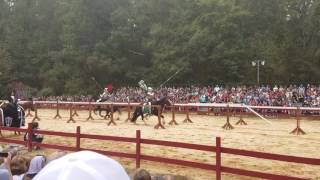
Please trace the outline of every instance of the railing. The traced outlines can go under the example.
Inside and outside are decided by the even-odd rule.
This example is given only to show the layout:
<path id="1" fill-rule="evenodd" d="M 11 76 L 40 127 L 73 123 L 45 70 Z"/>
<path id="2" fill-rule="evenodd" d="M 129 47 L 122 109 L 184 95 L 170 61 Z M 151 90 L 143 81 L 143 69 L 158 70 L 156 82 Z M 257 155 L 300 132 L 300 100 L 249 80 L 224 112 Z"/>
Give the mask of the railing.
<path id="1" fill-rule="evenodd" d="M 190 110 L 195 107 L 202 108 L 216 108 L 224 110 L 220 114 L 227 116 L 226 128 L 234 128 L 228 124 L 228 120 L 231 115 L 230 111 L 233 110 L 233 116 L 238 110 L 238 115 L 240 116 L 240 120 L 236 124 L 247 124 L 243 119 L 243 115 L 249 115 L 243 111 L 247 108 L 254 109 L 262 111 L 268 110 L 281 110 L 289 112 L 288 115 L 295 116 L 296 120 L 296 128 L 290 132 L 293 134 L 305 134 L 305 133 L 300 126 L 300 120 L 303 115 L 302 111 L 311 111 L 320 113 L 320 108 L 298 107 L 287 107 L 265 106 L 248 106 L 241 104 L 212 103 L 191 103 L 187 104 L 176 104 L 166 108 L 171 108 L 172 116 L 172 120 L 168 123 L 171 125 L 176 125 L 178 124 L 175 119 L 175 115 L 178 107 L 183 109 L 186 116 L 185 120 L 183 122 L 187 123 L 192 121 L 190 117 Z M 127 122 L 131 117 L 131 110 L 133 107 L 142 106 L 138 103 L 110 103 L 82 102 L 72 102 L 50 101 L 33 101 L 34 105 L 35 113 L 33 121 L 41 119 L 38 117 L 37 108 L 43 107 L 48 108 L 55 108 L 57 112 L 54 118 L 61 118 L 59 111 L 61 108 L 70 110 L 70 114 L 68 122 L 76 122 L 73 116 L 77 115 L 77 109 L 84 109 L 89 110 L 89 115 L 87 120 L 93 120 L 92 111 L 96 106 L 101 106 L 105 107 L 108 106 L 111 110 L 110 120 L 107 125 L 117 125 L 113 118 L 113 107 L 119 106 L 126 107 L 128 111 L 128 115 Z M 165 128 L 161 121 L 158 113 L 158 122 L 155 126 L 156 129 L 160 128 L 164 129 Z M 22 104 L 31 102 L 25 101 L 21 101 Z M 30 108 L 27 115 L 30 115 Z M 266 115 L 270 113 L 261 113 Z"/>
<path id="2" fill-rule="evenodd" d="M 314 158 L 308 158 L 276 154 L 266 153 L 221 147 L 221 138 L 216 136 L 216 145 L 214 146 L 202 145 L 169 141 L 142 139 L 140 130 L 136 130 L 136 138 L 97 135 L 85 134 L 81 133 L 80 126 L 77 126 L 76 133 L 57 132 L 52 131 L 36 130 L 31 130 L 31 123 L 28 124 L 28 129 L 24 129 L 0 127 L 0 130 L 26 132 L 28 132 L 29 136 L 28 141 L 14 140 L 1 137 L 0 142 L 21 144 L 28 146 L 28 150 L 32 151 L 33 146 L 37 146 L 42 147 L 70 151 L 91 150 L 106 155 L 134 159 L 135 159 L 137 169 L 141 166 L 141 160 L 166 163 L 203 169 L 216 171 L 216 179 L 221 180 L 221 172 L 252 177 L 271 179 L 305 179 L 300 177 L 294 177 L 283 175 L 277 175 L 269 173 L 239 169 L 231 167 L 222 166 L 221 161 L 221 153 L 229 154 L 273 160 L 320 166 L 320 159 Z M 141 144 L 156 145 L 197 150 L 215 153 L 216 159 L 215 165 L 211 164 L 169 158 L 163 157 L 159 157 L 141 154 Z M 111 151 L 82 148 L 80 143 L 82 138 L 100 140 L 134 143 L 136 148 L 135 153 L 115 152 Z M 66 137 L 71 137 L 75 138 L 75 146 L 66 146 L 32 142 L 32 133 L 39 133 L 45 135 L 52 135 Z"/>
<path id="3" fill-rule="evenodd" d="M 248 107 L 256 110 L 260 112 L 259 113 L 268 115 L 277 112 L 273 112 L 283 110 L 287 113 L 282 115 L 290 116 L 291 114 L 287 112 L 295 111 L 299 108 L 303 112 L 309 111 L 314 112 L 318 112 L 320 118 L 320 108 L 304 107 L 288 107 L 266 106 L 248 106 L 241 104 L 216 103 L 189 103 L 187 104 L 175 104 L 168 108 L 180 108 L 184 112 L 188 111 L 194 108 L 207 108 L 209 113 L 209 109 L 212 108 L 223 110 L 220 112 L 223 116 L 225 114 L 228 108 L 236 110 L 235 112 L 246 109 Z M 129 110 L 131 107 L 135 107 L 140 106 L 140 103 L 121 103 L 113 102 L 115 103 L 106 102 L 102 103 L 90 102 L 74 102 L 52 101 L 33 101 L 34 105 L 36 108 L 44 108 L 57 109 L 57 115 L 60 109 L 71 109 L 75 110 L 79 109 L 84 110 L 91 110 L 95 107 L 100 106 L 108 106 L 113 107 L 117 106 L 128 107 Z M 28 101 L 21 101 L 20 104 L 28 103 Z M 176 113 L 181 111 L 175 109 Z M 242 114 L 249 114 L 243 111 Z M 267 112 L 268 109 L 272 112 Z"/>

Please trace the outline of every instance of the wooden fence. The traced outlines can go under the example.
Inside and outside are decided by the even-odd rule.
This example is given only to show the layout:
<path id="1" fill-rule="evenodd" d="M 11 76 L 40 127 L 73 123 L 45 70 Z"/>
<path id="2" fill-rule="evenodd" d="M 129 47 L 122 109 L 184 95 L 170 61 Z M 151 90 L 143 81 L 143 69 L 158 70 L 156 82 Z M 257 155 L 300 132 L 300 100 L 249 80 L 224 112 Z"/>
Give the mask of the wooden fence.
<path id="1" fill-rule="evenodd" d="M 296 163 L 319 166 L 320 164 L 320 159 L 312 158 L 308 158 L 292 156 L 275 154 L 244 150 L 222 147 L 220 137 L 216 137 L 216 141 L 215 146 L 202 145 L 169 141 L 145 139 L 141 137 L 141 131 L 137 129 L 135 138 L 99 135 L 85 134 L 81 132 L 80 126 L 78 126 L 75 133 L 60 132 L 39 130 L 32 130 L 30 122 L 28 125 L 28 129 L 20 129 L 16 128 L 0 127 L 0 130 L 12 131 L 16 131 L 30 134 L 27 142 L 21 140 L 17 140 L 1 137 L 0 142 L 20 144 L 27 146 L 29 151 L 32 151 L 34 145 L 36 146 L 61 150 L 72 151 L 88 150 L 95 151 L 99 153 L 111 156 L 115 156 L 125 158 L 135 159 L 136 167 L 138 169 L 141 165 L 141 160 L 151 161 L 197 168 L 214 171 L 216 172 L 216 179 L 221 180 L 221 173 L 227 173 L 252 177 L 271 179 L 306 179 L 302 177 L 293 177 L 285 175 L 277 175 L 269 173 L 247 170 L 224 166 L 221 164 L 221 153 L 250 157 Z M 165 146 L 177 148 L 181 148 L 204 151 L 212 153 L 215 153 L 215 165 L 213 159 L 212 164 L 188 161 L 147 155 L 141 154 L 141 144 Z M 135 144 L 136 149 L 135 153 L 117 152 L 84 148 L 81 147 L 81 138 L 122 142 L 127 142 Z M 75 147 L 52 144 L 40 143 L 31 142 L 32 138 L 31 137 L 32 133 L 39 133 L 45 135 L 50 135 L 75 138 Z"/>
<path id="2" fill-rule="evenodd" d="M 183 123 L 192 123 L 190 116 L 190 108 L 207 108 L 209 113 L 209 108 L 215 108 L 221 110 L 220 114 L 225 115 L 227 119 L 226 125 L 222 128 L 229 129 L 234 129 L 229 122 L 230 116 L 237 114 L 241 119 L 235 124 L 246 125 L 246 123 L 243 119 L 243 115 L 247 115 L 252 112 L 245 113 L 244 110 L 249 107 L 250 108 L 261 111 L 263 115 L 271 115 L 266 111 L 270 110 L 277 111 L 286 111 L 289 118 L 290 117 L 295 117 L 296 121 L 296 128 L 291 131 L 292 134 L 305 134 L 301 127 L 301 117 L 303 117 L 303 112 L 315 112 L 320 114 L 320 108 L 302 107 L 288 107 L 266 106 L 248 106 L 241 104 L 212 103 L 191 103 L 187 104 L 175 104 L 167 108 L 171 109 L 172 119 L 169 123 L 171 125 L 178 125 L 175 116 L 176 112 L 182 112 L 176 109 L 181 109 L 187 115 Z M 92 112 L 95 107 L 100 106 L 104 107 L 109 106 L 112 110 L 110 119 L 107 125 L 116 125 L 113 116 L 113 108 L 117 106 L 127 107 L 128 115 L 127 122 L 131 117 L 131 113 L 134 107 L 141 106 L 139 103 L 106 103 L 84 102 L 71 102 L 49 101 L 34 101 L 35 114 L 32 121 L 40 120 L 37 110 L 39 108 L 47 108 L 56 109 L 56 114 L 53 118 L 61 118 L 59 110 L 62 109 L 69 109 L 70 113 L 69 118 L 67 122 L 76 122 L 74 118 L 77 114 L 77 110 L 82 109 L 90 111 L 87 120 L 93 120 Z M 164 125 L 161 123 L 160 114 L 158 114 L 158 122 L 155 126 L 156 129 L 160 128 L 165 129 Z M 32 116 L 29 108 L 28 110 L 27 116 Z M 158 108 L 158 112 L 160 112 L 160 106 L 155 106 Z M 23 101 L 20 103 L 27 103 L 27 101 Z M 317 118 L 320 118 L 318 114 Z"/>

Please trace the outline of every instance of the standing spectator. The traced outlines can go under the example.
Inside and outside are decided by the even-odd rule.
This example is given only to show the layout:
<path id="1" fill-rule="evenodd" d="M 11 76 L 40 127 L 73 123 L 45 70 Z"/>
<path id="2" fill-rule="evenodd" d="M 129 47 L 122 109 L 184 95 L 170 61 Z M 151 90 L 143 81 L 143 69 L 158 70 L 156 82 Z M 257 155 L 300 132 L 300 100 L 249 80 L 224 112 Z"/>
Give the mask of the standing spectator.
<path id="1" fill-rule="evenodd" d="M 33 179 L 40 171 L 44 166 L 46 161 L 46 160 L 44 156 L 36 156 L 31 160 L 29 168 L 26 174 L 26 178 L 29 179 Z"/>

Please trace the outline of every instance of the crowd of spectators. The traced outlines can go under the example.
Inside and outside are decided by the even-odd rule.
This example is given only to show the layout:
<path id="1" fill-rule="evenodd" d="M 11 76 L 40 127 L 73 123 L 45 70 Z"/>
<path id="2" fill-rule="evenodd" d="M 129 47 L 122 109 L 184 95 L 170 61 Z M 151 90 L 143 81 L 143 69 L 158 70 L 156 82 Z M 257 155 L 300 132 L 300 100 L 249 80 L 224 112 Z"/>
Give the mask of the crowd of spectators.
<path id="1" fill-rule="evenodd" d="M 82 151 L 70 153 L 59 151 L 52 153 L 46 156 L 44 155 L 33 155 L 22 153 L 18 150 L 14 148 L 0 151 L 1 154 L 8 154 L 4 157 L 0 157 L 0 180 L 67 180 L 71 179 L 82 180 L 135 180 L 164 180 L 175 179 L 174 176 L 164 175 L 156 175 L 152 176 L 147 170 L 141 169 L 137 169 L 129 174 L 120 163 L 104 155 L 91 151 Z"/>
<path id="2" fill-rule="evenodd" d="M 59 151 L 46 156 L 38 154 L 30 156 L 26 153 L 22 153 L 24 147 L 12 144 L 3 149 L 0 145 L 0 180 L 32 180 L 30 179 L 39 180 L 65 180 L 69 179 L 86 180 L 90 179 L 99 180 L 128 180 L 130 179 L 128 174 L 118 162 L 101 154 L 91 151 L 82 151 L 68 154 L 63 151 Z M 151 176 L 148 171 L 141 169 L 137 169 L 132 176 L 134 180 L 151 180 Z M 43 136 L 39 134 L 31 134 L 32 142 L 42 143 Z M 36 122 L 32 122 L 32 128 L 36 130 L 40 125 Z M 29 135 L 26 133 L 23 139 L 26 141 Z M 35 145 L 35 150 L 40 150 L 39 146 Z"/>
<path id="3" fill-rule="evenodd" d="M 155 97 L 158 99 L 164 96 L 168 96 L 173 103 L 193 103 L 197 102 L 204 103 L 243 103 L 248 105 L 269 106 L 297 106 L 316 107 L 320 107 L 320 85 L 292 85 L 284 86 L 280 85 L 268 86 L 270 85 L 262 86 L 236 86 L 227 88 L 223 86 L 215 85 L 217 86 L 208 86 L 170 87 L 154 88 Z M 144 101 L 146 93 L 140 87 L 123 87 L 114 90 L 110 101 L 117 102 L 140 102 Z M 52 100 L 75 101 L 94 101 L 94 96 L 59 96 L 57 97 L 39 97 L 35 100 Z"/>
<path id="4" fill-rule="evenodd" d="M 42 101 L 57 101 L 57 100 L 61 101 L 78 102 L 88 102 L 93 100 L 94 98 L 94 96 L 88 95 L 87 96 L 83 95 L 77 95 L 73 96 L 44 96 L 34 97 L 33 100 Z M 25 98 L 20 98 L 23 99 L 27 99 Z"/>

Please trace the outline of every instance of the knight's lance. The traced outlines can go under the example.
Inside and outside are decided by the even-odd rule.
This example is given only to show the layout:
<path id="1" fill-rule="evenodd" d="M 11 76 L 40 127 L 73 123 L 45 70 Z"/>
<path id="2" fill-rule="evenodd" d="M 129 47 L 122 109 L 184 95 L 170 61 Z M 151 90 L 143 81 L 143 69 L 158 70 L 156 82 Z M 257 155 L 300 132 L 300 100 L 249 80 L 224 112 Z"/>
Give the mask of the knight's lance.
<path id="1" fill-rule="evenodd" d="M 165 81 L 159 86 L 161 87 L 175 76 L 183 69 L 183 67 L 181 68 L 177 71 Z"/>

